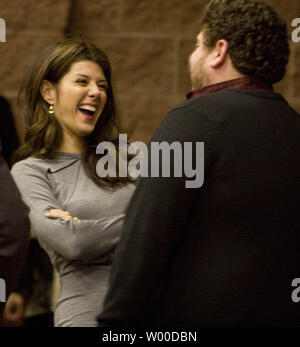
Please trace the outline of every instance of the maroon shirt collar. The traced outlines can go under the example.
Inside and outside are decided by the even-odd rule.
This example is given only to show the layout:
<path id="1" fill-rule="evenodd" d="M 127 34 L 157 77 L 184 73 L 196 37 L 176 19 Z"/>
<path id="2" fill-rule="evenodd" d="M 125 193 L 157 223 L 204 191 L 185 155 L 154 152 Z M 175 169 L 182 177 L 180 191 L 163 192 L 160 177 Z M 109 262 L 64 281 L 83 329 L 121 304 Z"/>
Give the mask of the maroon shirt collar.
<path id="1" fill-rule="evenodd" d="M 187 95 L 187 99 L 194 98 L 203 95 L 208 94 L 219 91 L 223 89 L 233 89 L 256 90 L 262 90 L 273 91 L 272 85 L 265 84 L 265 83 L 255 77 L 251 76 L 246 76 L 244 77 L 235 79 L 218 83 L 216 84 L 210 85 L 194 90 L 190 91 Z"/>

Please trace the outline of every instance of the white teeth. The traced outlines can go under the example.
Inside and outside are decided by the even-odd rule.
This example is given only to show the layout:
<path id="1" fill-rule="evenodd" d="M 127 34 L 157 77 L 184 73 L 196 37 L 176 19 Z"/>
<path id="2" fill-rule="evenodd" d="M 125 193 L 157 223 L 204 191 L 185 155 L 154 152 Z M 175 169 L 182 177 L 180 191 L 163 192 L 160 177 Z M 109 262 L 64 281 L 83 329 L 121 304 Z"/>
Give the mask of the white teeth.
<path id="1" fill-rule="evenodd" d="M 81 109 L 86 110 L 93 112 L 97 111 L 96 110 L 96 107 L 88 105 L 83 105 L 78 107 Z"/>

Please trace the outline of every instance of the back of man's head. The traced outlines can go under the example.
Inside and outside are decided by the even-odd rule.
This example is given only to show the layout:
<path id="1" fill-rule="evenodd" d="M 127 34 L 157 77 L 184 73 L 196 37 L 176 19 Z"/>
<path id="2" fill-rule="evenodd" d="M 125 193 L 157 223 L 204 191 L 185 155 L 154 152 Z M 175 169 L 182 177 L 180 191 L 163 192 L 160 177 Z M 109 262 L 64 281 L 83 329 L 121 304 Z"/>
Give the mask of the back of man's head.
<path id="1" fill-rule="evenodd" d="M 288 61 L 290 52 L 289 47 L 289 38 L 285 21 L 279 17 L 275 10 L 268 5 L 262 0 L 211 0 L 207 6 L 202 18 L 202 29 L 204 32 L 204 44 L 209 48 L 213 48 L 216 44 L 218 40 L 224 39 L 228 42 L 229 52 L 234 68 L 242 74 L 254 76 L 269 84 L 277 83 L 283 78 Z"/>

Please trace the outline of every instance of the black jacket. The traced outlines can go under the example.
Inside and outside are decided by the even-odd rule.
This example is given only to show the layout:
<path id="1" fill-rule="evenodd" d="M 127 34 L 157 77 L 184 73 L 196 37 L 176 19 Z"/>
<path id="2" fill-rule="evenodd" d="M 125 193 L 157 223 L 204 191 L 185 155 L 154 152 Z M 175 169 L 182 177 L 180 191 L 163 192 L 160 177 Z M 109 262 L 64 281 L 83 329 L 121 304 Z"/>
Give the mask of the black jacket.
<path id="1" fill-rule="evenodd" d="M 0 96 L 0 133 L 1 149 L 1 153 L 5 161 L 8 163 L 9 167 L 11 167 L 12 161 L 12 155 L 14 151 L 18 148 L 19 142 L 15 125 L 14 118 L 13 114 L 12 114 L 10 106 L 8 102 L 4 97 Z"/>
<path id="2" fill-rule="evenodd" d="M 11 292 L 16 288 L 18 279 L 27 254 L 30 237 L 30 226 L 28 216 L 29 210 L 22 200 L 19 192 L 11 176 L 7 165 L 0 155 L 0 278 L 4 280 L 6 285 L 6 293 L 5 294 L 6 300 Z M 4 307 L 4 303 L 0 303 L 0 313 Z"/>
<path id="3" fill-rule="evenodd" d="M 128 209 L 122 237 L 113 266 L 110 289 L 106 298 L 104 310 L 99 319 L 100 325 L 137 325 L 202 326 L 237 326 L 300 325 L 300 306 L 291 299 L 293 279 L 300 277 L 300 117 L 278 93 L 262 91 L 231 90 L 227 89 L 187 101 L 170 112 L 156 131 L 151 142 L 170 142 L 179 141 L 183 146 L 185 142 L 205 142 L 205 177 L 203 187 L 195 189 L 185 189 L 185 178 L 141 178 Z M 196 159 L 195 151 L 193 156 L 194 164 Z"/>

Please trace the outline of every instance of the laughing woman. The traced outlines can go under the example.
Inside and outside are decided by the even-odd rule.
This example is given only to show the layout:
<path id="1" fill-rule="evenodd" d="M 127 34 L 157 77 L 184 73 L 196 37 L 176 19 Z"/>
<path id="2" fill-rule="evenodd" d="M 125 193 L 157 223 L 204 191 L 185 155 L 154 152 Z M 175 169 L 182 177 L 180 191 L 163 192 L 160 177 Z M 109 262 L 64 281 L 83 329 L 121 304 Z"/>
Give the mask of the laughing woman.
<path id="1" fill-rule="evenodd" d="M 17 163 L 13 166 L 12 173 L 25 202 L 31 208 L 30 216 L 32 231 L 48 254 L 60 277 L 60 293 L 54 314 L 56 326 L 97 326 L 96 318 L 102 308 L 102 304 L 108 285 L 108 278 L 115 248 L 119 239 L 125 209 L 134 190 L 134 185 L 129 177 L 105 177 L 95 169 L 99 157 L 96 153 L 96 145 L 103 141 L 113 142 L 118 149 L 116 126 L 114 122 L 115 112 L 109 61 L 103 52 L 93 44 L 80 39 L 65 39 L 47 48 L 38 58 L 29 73 L 22 91 L 24 99 L 26 128 L 25 144 L 17 151 Z"/>

